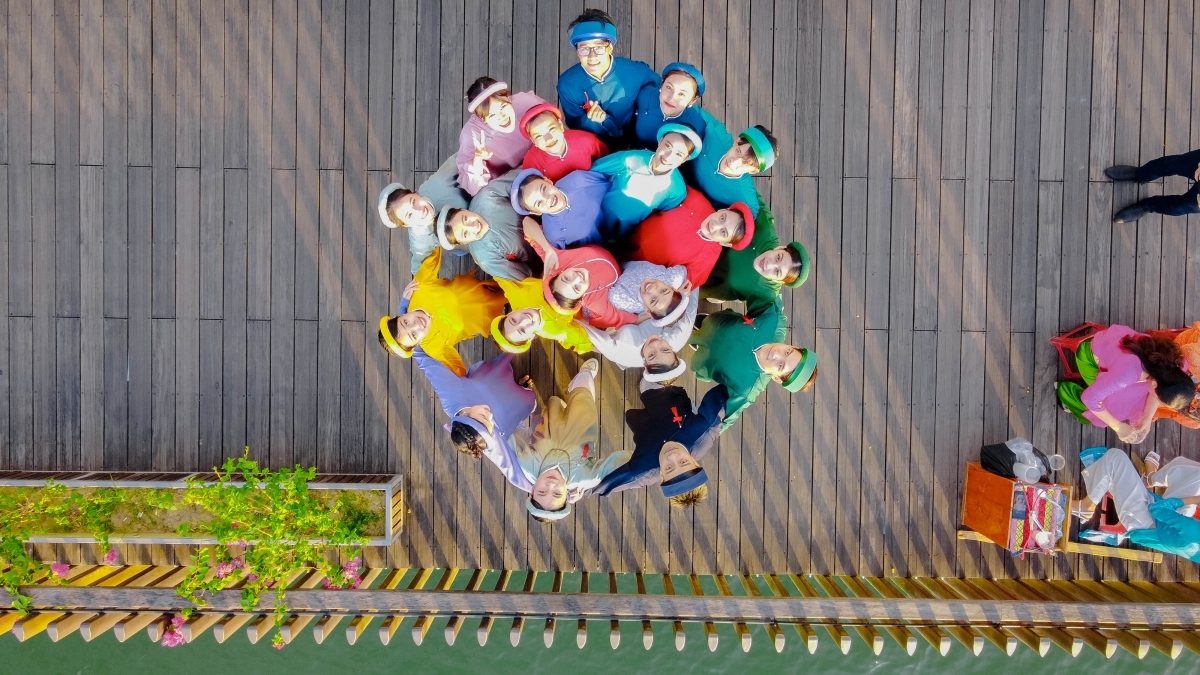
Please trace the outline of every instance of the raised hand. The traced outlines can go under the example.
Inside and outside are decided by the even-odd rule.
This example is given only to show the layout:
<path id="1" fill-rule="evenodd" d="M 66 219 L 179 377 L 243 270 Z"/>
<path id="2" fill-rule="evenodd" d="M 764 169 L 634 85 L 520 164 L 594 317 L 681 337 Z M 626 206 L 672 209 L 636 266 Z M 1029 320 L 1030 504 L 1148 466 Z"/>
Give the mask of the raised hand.
<path id="1" fill-rule="evenodd" d="M 474 155 L 475 161 L 480 162 L 488 160 L 492 157 L 492 152 L 486 145 L 486 137 L 482 131 L 472 130 L 472 140 L 474 147 Z"/>

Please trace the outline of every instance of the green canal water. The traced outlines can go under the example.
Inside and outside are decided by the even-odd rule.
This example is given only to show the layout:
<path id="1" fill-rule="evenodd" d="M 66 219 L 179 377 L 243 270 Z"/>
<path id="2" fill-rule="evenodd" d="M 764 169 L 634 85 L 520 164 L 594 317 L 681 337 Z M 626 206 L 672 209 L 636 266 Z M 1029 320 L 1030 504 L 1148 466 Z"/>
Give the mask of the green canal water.
<path id="1" fill-rule="evenodd" d="M 688 644 L 682 653 L 674 650 L 670 624 L 656 625 L 654 649 L 646 651 L 641 647 L 639 623 L 623 625 L 623 639 L 617 651 L 609 648 L 606 622 L 593 625 L 585 649 L 576 649 L 574 627 L 560 624 L 553 649 L 544 648 L 540 626 L 528 622 L 519 647 L 513 649 L 508 642 L 509 621 L 498 622 L 486 647 L 479 647 L 475 639 L 475 620 L 468 621 L 454 647 L 446 646 L 442 637 L 443 619 L 435 623 L 422 647 L 413 644 L 407 621 L 388 648 L 381 645 L 372 626 L 357 646 L 347 645 L 340 630 L 323 645 L 316 645 L 309 629 L 282 651 L 273 650 L 266 639 L 252 646 L 241 631 L 221 646 L 207 632 L 191 644 L 168 650 L 150 641 L 143 632 L 122 645 L 109 633 L 87 644 L 76 634 L 54 644 L 44 633 L 22 644 L 10 636 L 0 637 L 0 673 L 72 675 L 166 675 L 245 673 L 351 673 L 358 674 L 389 673 L 467 673 L 491 675 L 553 673 L 634 675 L 638 673 L 735 673 L 879 673 L 889 675 L 924 673 L 1028 675 L 1038 673 L 1103 675 L 1140 673 L 1172 675 L 1200 672 L 1200 657 L 1186 651 L 1174 662 L 1154 650 L 1142 661 L 1121 650 L 1109 661 L 1088 648 L 1076 659 L 1056 647 L 1043 659 L 1023 646 L 1010 658 L 988 643 L 982 655 L 976 658 L 956 643 L 947 657 L 942 657 L 925 644 L 910 658 L 889 640 L 880 657 L 873 656 L 857 638 L 848 656 L 841 655 L 820 628 L 822 643 L 814 656 L 806 653 L 793 633 L 782 655 L 773 651 L 762 628 L 754 629 L 754 646 L 748 654 L 741 651 L 731 626 L 719 626 L 721 641 L 716 653 L 707 651 L 700 626 L 688 626 Z"/>

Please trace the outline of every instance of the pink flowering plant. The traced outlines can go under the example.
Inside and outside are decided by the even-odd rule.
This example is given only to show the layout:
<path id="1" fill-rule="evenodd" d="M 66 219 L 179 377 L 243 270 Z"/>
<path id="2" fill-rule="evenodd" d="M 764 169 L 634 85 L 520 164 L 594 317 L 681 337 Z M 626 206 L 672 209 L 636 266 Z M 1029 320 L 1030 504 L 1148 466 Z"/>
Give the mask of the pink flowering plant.
<path id="1" fill-rule="evenodd" d="M 284 645 L 279 629 L 290 614 L 286 599 L 286 585 L 300 573 L 315 571 L 325 577 L 326 588 L 357 588 L 361 581 L 359 547 L 368 541 L 367 528 L 382 517 L 358 504 L 352 495 L 344 493 L 333 498 L 310 491 L 307 484 L 317 475 L 314 468 L 268 470 L 246 456 L 228 459 L 217 473 L 215 483 L 191 478 L 183 501 L 199 507 L 214 517 L 206 521 L 179 525 L 178 534 L 186 536 L 207 536 L 216 538 L 219 545 L 202 548 L 193 557 L 188 576 L 176 589 L 180 596 L 200 608 L 206 604 L 205 597 L 242 580 L 240 604 L 246 612 L 255 611 L 266 592 L 272 591 L 275 631 L 272 642 L 278 649 Z M 340 567 L 328 562 L 326 554 L 333 547 L 351 547 L 351 561 Z"/>
<path id="2" fill-rule="evenodd" d="M 117 551 L 109 544 L 109 537 L 114 532 L 113 517 L 119 508 L 129 505 L 131 498 L 125 489 L 110 488 L 69 489 L 49 479 L 43 487 L 0 488 L 0 564 L 5 568 L 0 574 L 0 585 L 13 597 L 12 606 L 23 616 L 28 613 L 30 598 L 19 593 L 20 586 L 32 584 L 42 577 L 52 582 L 63 583 L 70 567 L 59 562 L 49 566 L 31 556 L 24 542 L 34 535 L 57 533 L 87 533 L 95 537 L 104 553 L 100 562 L 110 565 L 117 563 Z M 164 496 L 150 489 L 134 499 L 139 509 L 162 505 Z"/>

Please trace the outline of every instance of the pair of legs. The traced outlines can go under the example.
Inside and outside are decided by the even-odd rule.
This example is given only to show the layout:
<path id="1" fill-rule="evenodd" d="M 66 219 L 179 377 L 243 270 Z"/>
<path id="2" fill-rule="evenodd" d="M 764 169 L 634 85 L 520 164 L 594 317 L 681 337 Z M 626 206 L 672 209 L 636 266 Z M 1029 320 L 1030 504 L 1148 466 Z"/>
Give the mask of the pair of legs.
<path id="1" fill-rule="evenodd" d="M 1183 216 L 1200 212 L 1200 150 L 1194 150 L 1185 154 L 1165 156 L 1151 161 L 1140 167 L 1121 165 L 1110 167 L 1105 172 L 1112 180 L 1123 181 L 1149 182 L 1166 176 L 1177 175 L 1196 181 L 1188 191 L 1181 195 L 1165 195 L 1149 197 L 1124 208 L 1114 216 L 1114 222 L 1122 223 L 1136 220 L 1147 213 L 1157 213 L 1170 216 Z"/>
<path id="2" fill-rule="evenodd" d="M 1110 449 L 1106 454 L 1081 472 L 1087 493 L 1078 506 L 1084 511 L 1093 510 L 1106 493 L 1111 494 L 1121 523 L 1129 530 L 1152 528 L 1155 522 L 1148 509 L 1152 499 L 1146 484 L 1165 488 L 1163 497 L 1186 499 L 1200 496 L 1200 463 L 1181 457 L 1176 457 L 1160 468 L 1152 461 L 1147 461 L 1145 477 L 1139 473 L 1128 455 L 1118 449 Z M 1195 505 L 1189 505 L 1183 515 L 1188 515 L 1196 509 Z"/>
<path id="3" fill-rule="evenodd" d="M 580 370 L 568 385 L 567 399 L 553 396 L 549 399 L 544 418 L 533 431 L 532 446 L 538 450 L 560 449 L 570 452 L 575 448 L 589 444 L 593 446 L 587 454 L 593 455 L 598 432 L 598 414 L 595 393 L 595 377 L 598 371 L 598 362 L 592 359 L 584 363 Z"/>

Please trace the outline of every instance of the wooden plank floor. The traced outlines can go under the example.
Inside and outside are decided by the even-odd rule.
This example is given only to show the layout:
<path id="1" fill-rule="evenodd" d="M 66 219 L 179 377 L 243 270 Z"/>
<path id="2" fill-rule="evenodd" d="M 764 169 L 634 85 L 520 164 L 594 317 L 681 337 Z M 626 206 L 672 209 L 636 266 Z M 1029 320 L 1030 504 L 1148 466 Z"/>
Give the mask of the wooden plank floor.
<path id="1" fill-rule="evenodd" d="M 520 498 L 493 470 L 452 452 L 428 383 L 407 362 L 388 358 L 374 345 L 375 319 L 394 306 L 408 278 L 406 239 L 379 226 L 372 207 L 379 188 L 394 179 L 415 186 L 455 150 L 465 84 L 484 73 L 552 99 L 557 75 L 575 61 L 563 31 L 585 3 L 524 0 L 86 0 L 0 0 L 0 308 L 0 468 L 203 469 L 245 447 L 269 465 L 314 464 L 323 472 L 404 472 L 409 493 L 406 536 L 379 561 L 397 565 L 670 571 L 1199 579 L 1196 566 L 1173 558 L 1158 566 L 1069 557 L 1021 561 L 955 537 L 962 467 L 982 443 L 1022 435 L 1065 454 L 1118 439 L 1059 414 L 1053 401 L 1056 360 L 1047 338 L 1086 320 L 1173 327 L 1199 317 L 1200 258 L 1200 219 L 1148 218 L 1113 229 L 1110 214 L 1139 196 L 1187 189 L 1180 178 L 1140 187 L 1106 182 L 1102 169 L 1200 147 L 1200 2 L 1179 0 L 586 0 L 611 12 L 622 33 L 617 52 L 662 65 L 678 58 L 699 64 L 710 82 L 703 105 L 734 128 L 761 122 L 781 139 L 781 159 L 758 183 L 776 215 L 781 238 L 803 240 L 818 266 L 807 286 L 785 295 L 793 340 L 819 350 L 824 365 L 814 392 L 790 397 L 774 386 L 720 442 L 710 500 L 690 513 L 672 512 L 654 490 L 581 503 L 568 521 L 546 528 L 527 519 Z M 638 404 L 635 377 L 605 364 L 599 388 L 602 453 L 630 447 L 622 411 Z M 568 382 L 580 358 L 542 345 L 516 361 L 549 391 Z M 1163 425 L 1146 444 L 1200 460 L 1200 434 Z M 492 357 L 497 348 L 480 340 L 462 347 L 468 361 Z M 1078 482 L 1077 460 L 1069 459 L 1068 482 Z M 696 397 L 709 387 L 685 381 Z"/>

